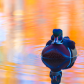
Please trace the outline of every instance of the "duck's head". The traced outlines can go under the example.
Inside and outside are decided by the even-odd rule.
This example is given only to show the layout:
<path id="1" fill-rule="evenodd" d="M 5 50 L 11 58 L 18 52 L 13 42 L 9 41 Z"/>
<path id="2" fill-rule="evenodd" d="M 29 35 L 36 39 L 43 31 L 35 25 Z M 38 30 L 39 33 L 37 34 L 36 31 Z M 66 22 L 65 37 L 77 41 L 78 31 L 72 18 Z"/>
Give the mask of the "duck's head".
<path id="1" fill-rule="evenodd" d="M 53 30 L 54 42 L 53 40 L 52 44 L 62 44 L 63 36 L 62 37 L 63 33 L 61 29 L 53 29 Z"/>

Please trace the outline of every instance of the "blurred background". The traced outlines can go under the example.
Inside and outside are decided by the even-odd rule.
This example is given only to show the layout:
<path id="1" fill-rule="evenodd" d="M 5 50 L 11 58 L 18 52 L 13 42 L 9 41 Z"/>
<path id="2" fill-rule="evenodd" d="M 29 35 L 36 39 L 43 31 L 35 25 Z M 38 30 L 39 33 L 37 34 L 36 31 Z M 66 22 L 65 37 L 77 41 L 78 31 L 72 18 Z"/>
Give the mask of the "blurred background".
<path id="1" fill-rule="evenodd" d="M 74 65 L 71 69 L 63 70 L 63 74 L 61 84 L 84 84 L 84 0 L 0 0 L 0 84 L 50 84 L 51 80 L 49 77 L 49 75 L 50 69 L 49 69 L 42 63 L 41 58 L 41 52 L 43 48 L 44 48 L 47 41 L 51 39 L 50 38 L 52 34 L 52 30 L 55 28 L 59 28 L 63 30 L 63 36 L 69 36 L 71 40 L 75 41 L 78 54 L 78 57 Z"/>

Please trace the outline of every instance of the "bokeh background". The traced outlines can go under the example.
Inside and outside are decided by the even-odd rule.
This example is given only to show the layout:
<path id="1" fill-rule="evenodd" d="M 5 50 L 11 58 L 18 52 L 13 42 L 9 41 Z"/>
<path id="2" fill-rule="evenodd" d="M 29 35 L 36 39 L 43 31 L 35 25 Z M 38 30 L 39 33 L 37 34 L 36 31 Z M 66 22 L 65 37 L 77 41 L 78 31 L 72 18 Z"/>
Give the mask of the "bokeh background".
<path id="1" fill-rule="evenodd" d="M 78 54 L 78 57 L 74 65 L 71 69 L 63 70 L 63 74 L 61 84 L 84 84 L 84 0 L 0 0 L 0 84 L 50 84 L 51 80 L 49 77 L 49 75 L 50 69 L 48 68 L 42 63 L 41 58 L 41 52 L 43 48 L 44 48 L 47 41 L 51 39 L 50 38 L 52 34 L 52 30 L 55 28 L 59 28 L 63 30 L 63 36 L 69 36 L 71 40 L 75 41 Z"/>

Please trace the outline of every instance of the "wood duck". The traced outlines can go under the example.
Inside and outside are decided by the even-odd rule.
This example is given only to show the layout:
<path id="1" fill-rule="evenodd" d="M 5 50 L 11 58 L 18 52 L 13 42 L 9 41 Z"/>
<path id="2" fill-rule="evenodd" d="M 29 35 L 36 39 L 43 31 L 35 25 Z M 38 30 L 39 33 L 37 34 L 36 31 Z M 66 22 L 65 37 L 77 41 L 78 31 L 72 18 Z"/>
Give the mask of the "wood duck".
<path id="1" fill-rule="evenodd" d="M 63 33 L 61 29 L 53 29 L 53 35 L 51 36 L 51 40 L 50 40 L 46 43 L 46 47 L 43 49 L 42 54 L 42 61 L 47 67 L 51 69 L 50 73 L 51 83 L 52 84 L 59 84 L 61 82 L 62 72 L 61 70 L 63 69 L 67 69 L 72 67 L 77 57 L 76 54 L 77 56 L 77 52 L 75 46 L 75 42 L 71 40 L 69 40 L 71 39 L 67 36 L 63 38 Z"/>
<path id="2" fill-rule="evenodd" d="M 70 58 L 76 57 L 77 53 L 75 46 L 75 42 L 70 40 L 68 36 L 63 38 L 62 34 L 63 36 L 63 33 L 61 29 L 53 29 L 53 35 L 51 36 L 51 40 L 48 41 L 45 48 L 43 49 L 42 54 L 42 60 L 45 65 L 51 69 L 51 71 L 55 71 L 53 72 L 57 71 L 61 71 L 59 70 L 66 68 L 71 67 L 71 65 L 73 65 L 75 60 L 71 59 L 71 60 L 70 62 Z M 62 67 L 57 68 L 58 65 Z"/>

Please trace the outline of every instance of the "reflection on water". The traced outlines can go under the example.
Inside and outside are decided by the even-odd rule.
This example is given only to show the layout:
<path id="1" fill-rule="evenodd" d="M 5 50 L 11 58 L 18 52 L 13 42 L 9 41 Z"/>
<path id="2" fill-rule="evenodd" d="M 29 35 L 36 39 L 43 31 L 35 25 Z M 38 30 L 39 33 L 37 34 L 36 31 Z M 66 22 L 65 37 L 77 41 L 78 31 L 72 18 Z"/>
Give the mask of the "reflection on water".
<path id="1" fill-rule="evenodd" d="M 77 1 L 72 0 L 62 1 L 58 0 L 54 1 L 50 0 L 36 0 L 36 2 L 35 2 L 32 0 L 28 2 L 28 0 L 12 0 L 16 2 L 13 2 L 9 0 L 1 0 L 0 3 L 0 75 L 0 84 L 45 84 L 50 84 L 51 82 L 51 80 L 49 76 L 50 70 L 49 68 L 48 68 L 42 63 L 40 55 L 42 50 L 52 34 L 52 31 L 54 27 L 60 28 L 63 29 L 64 35 L 64 36 L 67 35 L 73 40 L 76 42 L 76 47 L 79 55 L 73 67 L 69 69 L 65 70 L 63 70 L 63 75 L 61 79 L 61 84 L 84 84 L 84 44 L 83 21 L 84 17 L 82 17 L 84 11 L 82 10 L 84 9 L 83 4 L 84 6 L 83 0 L 75 0 Z M 21 2 L 23 2 L 25 6 L 23 7 Z M 76 4 L 79 3 L 79 5 Z M 24 14 L 23 12 L 24 10 Z"/>

